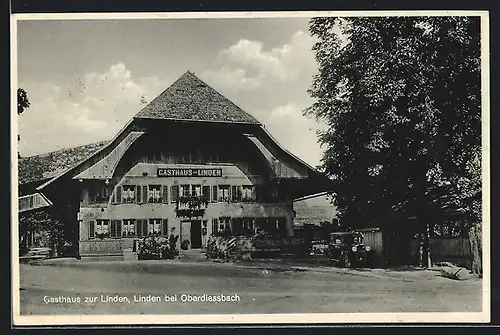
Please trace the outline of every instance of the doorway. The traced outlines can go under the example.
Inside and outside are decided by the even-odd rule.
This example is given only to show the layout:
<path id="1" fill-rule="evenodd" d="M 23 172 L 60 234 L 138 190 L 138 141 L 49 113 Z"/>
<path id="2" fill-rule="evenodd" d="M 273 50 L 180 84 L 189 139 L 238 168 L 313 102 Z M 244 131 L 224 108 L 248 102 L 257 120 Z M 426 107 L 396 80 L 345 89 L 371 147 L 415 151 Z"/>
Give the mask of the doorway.
<path id="1" fill-rule="evenodd" d="M 193 220 L 192 222 L 191 220 L 190 230 L 191 248 L 197 249 L 202 247 L 201 225 L 201 220 Z"/>

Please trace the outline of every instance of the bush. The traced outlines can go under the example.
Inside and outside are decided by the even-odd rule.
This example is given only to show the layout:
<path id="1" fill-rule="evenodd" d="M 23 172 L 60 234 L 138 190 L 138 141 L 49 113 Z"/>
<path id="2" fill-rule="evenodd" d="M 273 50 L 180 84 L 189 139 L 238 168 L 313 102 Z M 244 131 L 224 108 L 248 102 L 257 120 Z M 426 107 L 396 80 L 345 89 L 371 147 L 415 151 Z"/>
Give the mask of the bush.
<path id="1" fill-rule="evenodd" d="M 176 245 L 178 236 L 171 235 L 168 241 L 166 238 L 153 236 L 149 237 L 145 237 L 139 244 L 138 253 L 138 259 L 142 260 L 159 259 L 173 259 L 179 253 L 176 249 Z"/>
<path id="2" fill-rule="evenodd" d="M 180 246 L 182 250 L 188 250 L 190 243 L 190 241 L 186 239 L 181 242 L 181 246 Z"/>

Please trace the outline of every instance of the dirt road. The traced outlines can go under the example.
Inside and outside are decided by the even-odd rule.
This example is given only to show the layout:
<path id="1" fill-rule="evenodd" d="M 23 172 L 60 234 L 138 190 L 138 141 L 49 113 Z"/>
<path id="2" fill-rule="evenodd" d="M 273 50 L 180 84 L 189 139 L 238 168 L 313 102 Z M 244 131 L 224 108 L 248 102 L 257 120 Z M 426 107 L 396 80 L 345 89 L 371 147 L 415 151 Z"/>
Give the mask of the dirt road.
<path id="1" fill-rule="evenodd" d="M 20 265 L 20 307 L 22 315 L 73 314 L 182 314 L 205 313 L 215 314 L 242 313 L 291 313 L 380 312 L 481 312 L 481 280 L 475 278 L 460 282 L 441 277 L 434 271 L 414 271 L 402 272 L 377 270 L 361 271 L 298 269 L 282 267 L 257 266 L 253 268 L 223 264 L 181 264 L 150 261 L 152 262 L 111 262 L 44 266 Z M 239 297 L 234 301 L 205 301 L 221 296 Z M 161 301 L 141 301 L 149 297 L 159 297 Z M 76 300 L 79 296 L 80 302 L 60 302 L 64 300 Z M 198 301 L 184 301 L 190 297 Z M 165 296 L 171 297 L 165 302 Z M 119 298 L 122 302 L 113 302 Z"/>

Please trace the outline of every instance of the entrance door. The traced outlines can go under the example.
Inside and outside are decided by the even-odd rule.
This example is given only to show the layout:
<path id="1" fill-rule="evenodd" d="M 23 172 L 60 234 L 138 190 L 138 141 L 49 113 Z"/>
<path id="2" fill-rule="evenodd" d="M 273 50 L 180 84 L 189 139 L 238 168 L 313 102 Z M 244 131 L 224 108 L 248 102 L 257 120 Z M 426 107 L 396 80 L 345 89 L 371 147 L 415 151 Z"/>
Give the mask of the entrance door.
<path id="1" fill-rule="evenodd" d="M 190 233 L 191 237 L 191 248 L 200 248 L 202 247 L 201 226 L 201 220 L 192 220 L 191 223 Z"/>
<path id="2" fill-rule="evenodd" d="M 191 244 L 191 232 L 190 234 L 191 228 L 191 222 L 189 221 L 182 221 L 181 224 L 181 231 L 180 242 L 182 247 L 182 242 L 186 240 L 190 241 Z"/>

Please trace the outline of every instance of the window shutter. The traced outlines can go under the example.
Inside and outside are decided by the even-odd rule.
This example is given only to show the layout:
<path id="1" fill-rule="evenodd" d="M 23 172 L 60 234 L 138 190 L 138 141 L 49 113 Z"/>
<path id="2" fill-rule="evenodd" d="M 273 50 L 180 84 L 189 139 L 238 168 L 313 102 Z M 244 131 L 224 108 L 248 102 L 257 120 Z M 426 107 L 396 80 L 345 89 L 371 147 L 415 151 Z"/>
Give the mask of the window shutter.
<path id="1" fill-rule="evenodd" d="M 172 185 L 171 192 L 171 199 L 172 203 L 178 202 L 177 201 L 179 197 L 179 186 L 175 186 L 177 185 L 173 186 Z"/>
<path id="2" fill-rule="evenodd" d="M 218 189 L 217 185 L 214 185 L 212 188 L 212 202 L 217 202 L 218 200 Z"/>
<path id="3" fill-rule="evenodd" d="M 231 200 L 232 202 L 236 202 L 237 200 L 237 195 L 236 186 L 231 186 Z"/>
<path id="4" fill-rule="evenodd" d="M 142 185 L 142 203 L 147 203 L 148 201 L 148 186 L 146 185 Z"/>
<path id="5" fill-rule="evenodd" d="M 89 224 L 89 239 L 91 239 L 95 238 L 95 223 L 94 221 L 90 221 Z"/>
<path id="6" fill-rule="evenodd" d="M 118 185 L 116 189 L 116 196 L 115 203 L 121 203 L 122 201 L 122 186 L 120 185 Z"/>
<path id="7" fill-rule="evenodd" d="M 163 203 L 168 203 L 168 187 L 167 185 L 163 185 L 162 188 L 163 191 L 162 200 Z"/>
<path id="8" fill-rule="evenodd" d="M 122 235 L 122 221 L 120 220 L 116 220 L 116 237 L 121 237 Z"/>
<path id="9" fill-rule="evenodd" d="M 144 221 L 143 219 L 143 236 L 148 236 L 148 230 L 149 226 L 148 221 L 146 218 Z"/>
<path id="10" fill-rule="evenodd" d="M 163 219 L 162 224 L 162 235 L 164 236 L 168 236 L 168 219 Z"/>
<path id="11" fill-rule="evenodd" d="M 141 203 L 142 201 L 142 195 L 141 191 L 142 189 L 140 185 L 137 185 L 136 190 L 136 203 Z"/>
<path id="12" fill-rule="evenodd" d="M 135 229 L 136 235 L 137 237 L 141 237 L 142 235 L 142 220 L 136 220 L 135 225 Z"/>
<path id="13" fill-rule="evenodd" d="M 212 234 L 214 234 L 218 232 L 218 219 L 216 218 L 215 217 L 212 221 Z"/>
<path id="14" fill-rule="evenodd" d="M 202 194 L 205 200 L 210 201 L 210 186 L 207 185 L 202 187 Z"/>
<path id="15" fill-rule="evenodd" d="M 118 220 L 112 220 L 111 223 L 111 237 L 115 237 L 114 238 L 121 236 L 119 235 L 118 226 Z"/>

